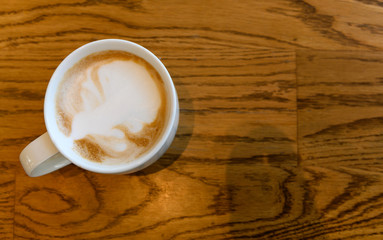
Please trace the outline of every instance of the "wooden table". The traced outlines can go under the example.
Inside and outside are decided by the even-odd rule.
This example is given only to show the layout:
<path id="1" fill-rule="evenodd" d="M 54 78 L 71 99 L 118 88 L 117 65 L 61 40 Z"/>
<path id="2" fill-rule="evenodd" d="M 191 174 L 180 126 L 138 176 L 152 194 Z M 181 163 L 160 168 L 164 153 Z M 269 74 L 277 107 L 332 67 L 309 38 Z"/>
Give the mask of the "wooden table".
<path id="1" fill-rule="evenodd" d="M 115 1 L 70 0 L 66 1 L 16 0 L 0 2 L 0 15 L 0 239 L 255 239 L 383 239 L 383 2 L 376 0 L 334 0 L 186 1 L 151 1 L 147 0 Z M 43 103 L 46 86 L 54 70 L 66 55 L 85 43 L 104 38 L 119 38 L 136 42 L 149 49 L 162 59 L 173 78 L 180 100 L 180 125 L 175 139 L 169 150 L 158 162 L 138 173 L 127 175 L 103 175 L 85 171 L 73 165 L 37 179 L 26 176 L 19 162 L 19 153 L 31 141 L 46 131 L 43 118 Z"/>

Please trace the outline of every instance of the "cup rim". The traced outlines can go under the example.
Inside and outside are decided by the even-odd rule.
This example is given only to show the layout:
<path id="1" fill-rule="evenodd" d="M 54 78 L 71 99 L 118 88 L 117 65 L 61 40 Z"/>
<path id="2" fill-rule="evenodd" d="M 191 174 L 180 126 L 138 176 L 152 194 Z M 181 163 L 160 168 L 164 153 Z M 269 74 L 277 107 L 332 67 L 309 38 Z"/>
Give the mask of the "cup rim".
<path id="1" fill-rule="evenodd" d="M 115 173 L 132 172 L 136 169 L 141 169 L 142 167 L 150 164 L 157 160 L 156 156 L 161 150 L 171 136 L 172 131 L 174 131 L 174 127 L 178 122 L 178 99 L 176 90 L 170 74 L 162 62 L 152 52 L 140 45 L 127 40 L 117 39 L 103 39 L 87 43 L 76 49 L 63 59 L 55 70 L 48 84 L 44 101 L 44 118 L 47 131 L 52 141 L 62 155 L 63 155 L 74 164 L 87 170 L 100 173 Z M 63 75 L 59 73 L 65 64 L 73 64 L 79 61 L 83 57 L 75 57 L 85 51 L 91 51 L 86 56 L 92 53 L 98 52 L 103 50 L 94 50 L 101 46 L 109 44 L 121 46 L 125 45 L 140 52 L 140 54 L 133 53 L 143 58 L 153 66 L 160 74 L 165 85 L 170 108 L 167 122 L 164 131 L 154 146 L 148 151 L 140 156 L 136 159 L 126 163 L 116 164 L 108 164 L 96 163 L 86 159 L 75 153 L 73 149 L 69 153 L 66 144 L 60 144 L 60 140 L 58 136 L 59 132 L 55 116 L 55 111 L 52 111 L 52 104 L 56 105 L 50 101 L 55 101 L 57 86 Z M 116 50 L 111 48 L 108 50 Z"/>

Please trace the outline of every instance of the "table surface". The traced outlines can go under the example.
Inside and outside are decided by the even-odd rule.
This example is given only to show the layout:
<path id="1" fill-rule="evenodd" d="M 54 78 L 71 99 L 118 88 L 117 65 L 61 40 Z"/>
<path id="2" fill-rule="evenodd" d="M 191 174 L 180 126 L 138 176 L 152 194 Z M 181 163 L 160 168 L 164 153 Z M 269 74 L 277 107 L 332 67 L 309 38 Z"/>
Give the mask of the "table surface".
<path id="1" fill-rule="evenodd" d="M 334 0 L 186 1 L 151 1 L 147 0 L 115 1 L 3 0 L 0 7 L 0 239 L 7 239 L 249 239 L 383 239 L 383 2 L 376 0 Z M 180 107 L 180 124 L 174 142 L 162 158 L 145 170 L 129 175 L 105 175 L 89 172 L 72 165 L 46 176 L 35 178 L 27 177 L 19 162 L 19 154 L 27 144 L 46 131 L 43 118 L 43 99 L 50 76 L 63 58 L 76 48 L 91 41 L 106 38 L 125 39 L 139 43 L 157 55 L 169 70 L 179 95 Z"/>

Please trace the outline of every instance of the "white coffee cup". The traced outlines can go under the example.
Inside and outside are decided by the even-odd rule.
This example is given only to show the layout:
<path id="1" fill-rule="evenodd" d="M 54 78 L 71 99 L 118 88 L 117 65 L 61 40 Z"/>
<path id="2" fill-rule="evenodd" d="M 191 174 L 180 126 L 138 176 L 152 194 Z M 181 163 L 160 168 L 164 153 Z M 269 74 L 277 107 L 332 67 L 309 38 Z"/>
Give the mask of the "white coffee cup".
<path id="1" fill-rule="evenodd" d="M 57 68 L 51 78 L 48 86 L 46 92 L 44 104 L 44 116 L 47 132 L 29 144 L 20 154 L 20 160 L 27 174 L 32 177 L 41 176 L 59 169 L 72 163 L 84 169 L 95 172 L 110 174 L 120 174 L 136 172 L 150 165 L 160 158 L 166 151 L 173 140 L 177 130 L 179 117 L 179 107 L 177 94 L 172 80 L 167 70 L 160 60 L 152 53 L 143 47 L 130 41 L 115 39 L 106 39 L 89 43 L 75 50 L 65 58 Z M 55 102 L 57 90 L 64 74 L 77 62 L 87 56 L 93 53 L 108 50 L 119 50 L 128 52 L 142 58 L 152 65 L 160 75 L 164 83 L 167 99 L 168 116 L 162 134 L 151 149 L 134 160 L 130 162 L 112 165 L 93 162 L 83 158 L 73 150 L 72 143 L 59 129 L 56 119 Z"/>

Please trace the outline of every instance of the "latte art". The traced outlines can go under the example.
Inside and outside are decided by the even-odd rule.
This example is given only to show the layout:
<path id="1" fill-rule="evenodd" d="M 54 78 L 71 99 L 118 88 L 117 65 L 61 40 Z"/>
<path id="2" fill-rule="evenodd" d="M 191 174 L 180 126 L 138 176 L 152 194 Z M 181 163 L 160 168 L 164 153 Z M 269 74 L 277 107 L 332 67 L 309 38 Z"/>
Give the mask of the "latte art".
<path id="1" fill-rule="evenodd" d="M 60 84 L 56 98 L 56 110 L 57 122 L 60 130 L 73 141 L 73 147 L 75 151 L 88 160 L 112 164 L 131 161 L 148 151 L 153 145 L 161 133 L 165 121 L 166 103 L 165 92 L 161 78 L 154 68 L 144 60 L 132 54 L 122 51 L 105 51 L 89 55 L 81 60 L 66 72 Z"/>

